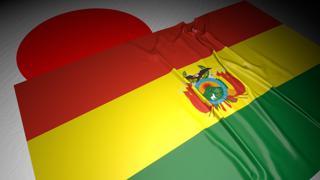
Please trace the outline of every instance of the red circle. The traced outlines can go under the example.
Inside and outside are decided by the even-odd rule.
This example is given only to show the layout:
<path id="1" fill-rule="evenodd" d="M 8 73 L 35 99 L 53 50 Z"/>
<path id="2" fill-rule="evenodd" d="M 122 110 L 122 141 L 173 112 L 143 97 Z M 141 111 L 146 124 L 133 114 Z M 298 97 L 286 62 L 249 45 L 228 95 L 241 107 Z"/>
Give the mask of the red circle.
<path id="1" fill-rule="evenodd" d="M 20 71 L 26 79 L 30 79 L 34 77 L 50 71 L 85 57 L 112 47 L 151 32 L 150 28 L 142 21 L 132 15 L 119 11 L 107 9 L 84 9 L 65 13 L 54 17 L 47 20 L 36 27 L 24 38 L 19 47 L 17 54 L 17 64 Z"/>

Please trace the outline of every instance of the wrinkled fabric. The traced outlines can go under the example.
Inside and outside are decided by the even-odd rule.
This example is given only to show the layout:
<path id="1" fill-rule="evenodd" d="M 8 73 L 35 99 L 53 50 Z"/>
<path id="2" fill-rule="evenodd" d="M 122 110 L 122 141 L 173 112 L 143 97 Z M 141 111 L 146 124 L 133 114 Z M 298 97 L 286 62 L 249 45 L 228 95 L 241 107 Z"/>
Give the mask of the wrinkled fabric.
<path id="1" fill-rule="evenodd" d="M 103 52 L 39 77 L 21 83 L 15 86 L 17 97 L 35 173 L 37 179 L 226 179 L 309 179 L 320 169 L 319 113 L 317 109 L 319 98 L 318 94 L 320 47 L 316 45 L 246 2 L 242 2 L 205 15 L 188 24 L 182 23 L 178 25 Z"/>

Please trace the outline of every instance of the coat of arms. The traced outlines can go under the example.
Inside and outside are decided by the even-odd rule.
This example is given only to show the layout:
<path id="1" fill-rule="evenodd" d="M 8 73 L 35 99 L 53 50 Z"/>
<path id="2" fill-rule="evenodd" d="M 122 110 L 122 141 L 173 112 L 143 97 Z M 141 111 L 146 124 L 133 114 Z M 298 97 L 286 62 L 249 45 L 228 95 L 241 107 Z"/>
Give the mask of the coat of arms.
<path id="1" fill-rule="evenodd" d="M 226 106 L 232 109 L 232 103 L 237 102 L 239 97 L 245 93 L 245 87 L 240 80 L 239 80 L 230 73 L 223 68 L 221 71 L 212 71 L 212 68 L 204 67 L 206 66 L 199 65 L 200 70 L 195 74 L 187 74 L 186 70 L 183 73 L 184 78 L 188 81 L 187 91 L 184 92 L 196 108 L 203 112 L 209 112 L 214 108 L 218 110 L 223 109 L 221 110 L 226 111 Z M 206 103 L 198 100 L 205 99 Z"/>

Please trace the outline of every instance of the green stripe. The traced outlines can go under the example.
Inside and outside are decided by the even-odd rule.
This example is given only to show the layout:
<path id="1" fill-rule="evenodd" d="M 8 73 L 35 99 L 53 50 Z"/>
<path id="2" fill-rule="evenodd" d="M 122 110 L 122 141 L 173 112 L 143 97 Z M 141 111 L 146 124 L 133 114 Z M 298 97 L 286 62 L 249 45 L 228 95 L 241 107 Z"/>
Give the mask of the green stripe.
<path id="1" fill-rule="evenodd" d="M 307 179 L 311 177 L 320 169 L 320 139 L 319 112 L 318 107 L 320 89 L 318 84 L 320 76 L 320 67 L 319 65 L 281 86 L 273 89 L 263 95 L 244 108 L 200 133 L 185 143 L 132 177 L 130 179 L 150 179 L 154 180 L 159 179 L 203 179 Z"/>

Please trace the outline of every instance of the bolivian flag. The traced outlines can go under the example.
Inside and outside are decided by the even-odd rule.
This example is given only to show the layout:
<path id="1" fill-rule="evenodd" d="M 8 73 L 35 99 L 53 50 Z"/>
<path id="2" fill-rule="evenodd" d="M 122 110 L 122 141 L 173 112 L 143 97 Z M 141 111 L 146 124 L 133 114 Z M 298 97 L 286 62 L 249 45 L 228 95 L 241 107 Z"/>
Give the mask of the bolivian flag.
<path id="1" fill-rule="evenodd" d="M 33 79 L 17 84 L 15 88 L 35 173 L 37 179 L 210 179 L 309 179 L 320 169 L 320 115 L 319 111 L 320 73 L 320 47 L 316 45 L 246 2 L 239 3 L 205 15 L 188 24 L 183 23 L 101 53 Z"/>

